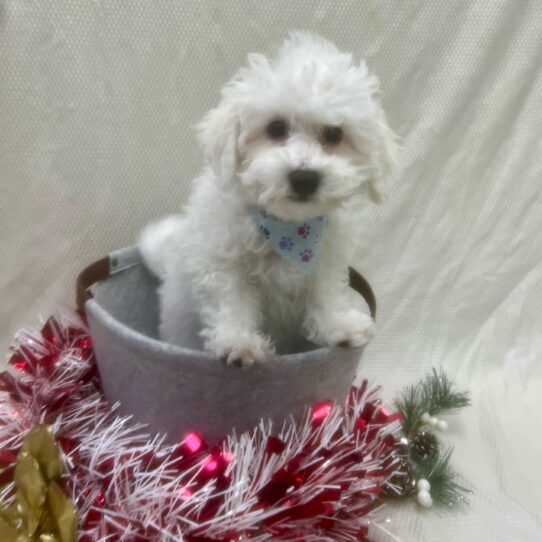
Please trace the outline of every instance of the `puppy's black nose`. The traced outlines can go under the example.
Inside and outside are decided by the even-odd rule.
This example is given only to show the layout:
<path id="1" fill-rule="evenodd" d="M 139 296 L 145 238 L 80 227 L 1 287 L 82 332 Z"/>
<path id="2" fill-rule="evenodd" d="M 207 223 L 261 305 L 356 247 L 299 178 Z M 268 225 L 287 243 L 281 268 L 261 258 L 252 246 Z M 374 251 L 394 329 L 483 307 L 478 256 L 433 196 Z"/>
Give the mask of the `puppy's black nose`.
<path id="1" fill-rule="evenodd" d="M 317 190 L 320 183 L 321 177 L 319 171 L 308 169 L 298 169 L 292 171 L 289 175 L 289 181 L 293 191 L 297 195 L 303 198 L 305 198 L 311 195 Z"/>

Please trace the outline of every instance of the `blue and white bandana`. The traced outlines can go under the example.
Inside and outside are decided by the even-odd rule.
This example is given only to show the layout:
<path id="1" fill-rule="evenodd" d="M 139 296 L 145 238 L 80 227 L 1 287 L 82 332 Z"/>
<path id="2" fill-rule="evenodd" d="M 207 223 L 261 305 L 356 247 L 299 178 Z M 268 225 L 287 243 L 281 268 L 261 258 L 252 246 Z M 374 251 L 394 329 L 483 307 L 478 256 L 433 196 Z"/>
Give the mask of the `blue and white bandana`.
<path id="1" fill-rule="evenodd" d="M 317 259 L 320 243 L 327 221 L 325 217 L 318 217 L 314 219 L 302 222 L 289 222 L 269 214 L 265 210 L 255 207 L 253 213 L 259 231 L 275 251 L 282 257 L 292 263 L 300 270 L 305 273 L 310 273 L 313 269 Z"/>

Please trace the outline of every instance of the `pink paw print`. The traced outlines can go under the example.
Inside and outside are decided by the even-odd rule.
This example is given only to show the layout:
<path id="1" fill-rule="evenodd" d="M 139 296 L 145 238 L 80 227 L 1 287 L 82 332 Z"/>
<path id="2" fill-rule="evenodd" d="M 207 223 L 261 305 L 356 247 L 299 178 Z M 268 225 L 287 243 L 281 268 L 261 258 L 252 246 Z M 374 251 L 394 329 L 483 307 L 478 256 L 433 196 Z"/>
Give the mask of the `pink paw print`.
<path id="1" fill-rule="evenodd" d="M 309 236 L 311 229 L 310 225 L 306 223 L 304 223 L 299 227 L 297 231 L 298 235 L 305 239 Z"/>
<path id="2" fill-rule="evenodd" d="M 313 251 L 309 249 L 305 249 L 299 254 L 302 261 L 305 262 L 309 262 L 314 256 L 314 255 Z"/>

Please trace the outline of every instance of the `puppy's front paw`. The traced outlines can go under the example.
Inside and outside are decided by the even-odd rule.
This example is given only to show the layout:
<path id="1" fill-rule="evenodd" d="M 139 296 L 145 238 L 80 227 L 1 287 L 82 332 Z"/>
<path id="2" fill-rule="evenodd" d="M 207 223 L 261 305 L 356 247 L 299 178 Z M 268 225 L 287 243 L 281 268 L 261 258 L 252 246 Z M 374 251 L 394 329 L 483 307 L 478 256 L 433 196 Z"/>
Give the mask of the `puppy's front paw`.
<path id="1" fill-rule="evenodd" d="M 333 313 L 327 316 L 324 322 L 319 323 L 317 327 L 316 341 L 332 346 L 351 347 L 360 347 L 368 343 L 373 337 L 375 333 L 375 324 L 373 319 L 368 315 L 356 309 L 349 309 L 351 310 Z"/>
<path id="2" fill-rule="evenodd" d="M 274 355 L 274 349 L 269 339 L 255 332 L 249 332 L 242 330 L 227 329 L 229 330 L 214 330 L 212 337 L 206 344 L 207 348 L 213 352 L 219 359 L 223 359 L 227 364 L 239 367 L 248 367 L 256 363 L 262 363 L 271 359 Z"/>

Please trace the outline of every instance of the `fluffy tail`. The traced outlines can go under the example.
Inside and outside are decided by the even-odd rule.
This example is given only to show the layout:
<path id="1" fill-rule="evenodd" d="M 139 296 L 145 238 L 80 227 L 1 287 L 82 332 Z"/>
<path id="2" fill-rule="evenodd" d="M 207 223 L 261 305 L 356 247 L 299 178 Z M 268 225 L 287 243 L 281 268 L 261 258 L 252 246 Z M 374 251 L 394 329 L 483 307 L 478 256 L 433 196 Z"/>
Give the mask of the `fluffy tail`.
<path id="1" fill-rule="evenodd" d="M 179 215 L 173 215 L 158 222 L 151 224 L 144 229 L 140 235 L 138 242 L 138 247 L 145 263 L 149 270 L 159 278 L 164 278 L 168 267 L 174 256 L 179 253 L 182 236 L 182 231 L 184 223 L 183 217 Z"/>

